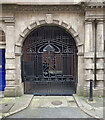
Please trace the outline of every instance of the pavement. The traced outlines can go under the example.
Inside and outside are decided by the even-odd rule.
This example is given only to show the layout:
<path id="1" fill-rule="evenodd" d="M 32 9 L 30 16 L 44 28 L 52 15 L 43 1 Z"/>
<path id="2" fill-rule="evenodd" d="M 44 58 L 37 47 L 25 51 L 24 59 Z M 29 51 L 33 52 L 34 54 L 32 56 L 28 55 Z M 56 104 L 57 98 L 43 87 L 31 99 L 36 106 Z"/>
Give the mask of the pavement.
<path id="1" fill-rule="evenodd" d="M 38 96 L 28 95 L 24 95 L 21 97 L 1 98 L 0 101 L 0 103 L 14 103 L 14 106 L 10 109 L 8 113 L 0 113 L 0 115 L 2 119 L 11 118 L 89 118 L 89 120 L 95 118 L 98 120 L 103 118 L 103 100 L 105 100 L 105 99 L 101 98 L 95 97 L 93 101 L 90 102 L 87 97 L 77 96 L 78 95 L 70 96 Z"/>
<path id="2" fill-rule="evenodd" d="M 89 98 L 87 97 L 80 96 L 74 95 L 75 100 L 80 109 L 86 113 L 87 114 L 94 118 L 98 118 L 96 119 L 100 118 L 98 119 L 102 118 L 100 119 L 105 119 L 105 114 L 104 116 L 105 108 L 104 104 L 105 102 L 105 98 L 101 97 L 102 98 L 96 97 L 95 98 L 94 96 L 93 101 L 89 101 Z"/>
<path id="3" fill-rule="evenodd" d="M 8 97 L 0 98 L 0 104 L 5 104 L 3 103 L 9 104 L 13 103 L 14 104 L 12 108 L 6 113 L 2 113 L 2 110 L 0 113 L 0 119 L 4 118 L 19 112 L 27 108 L 30 104 L 33 97 L 33 95 L 24 95 L 20 97 Z"/>

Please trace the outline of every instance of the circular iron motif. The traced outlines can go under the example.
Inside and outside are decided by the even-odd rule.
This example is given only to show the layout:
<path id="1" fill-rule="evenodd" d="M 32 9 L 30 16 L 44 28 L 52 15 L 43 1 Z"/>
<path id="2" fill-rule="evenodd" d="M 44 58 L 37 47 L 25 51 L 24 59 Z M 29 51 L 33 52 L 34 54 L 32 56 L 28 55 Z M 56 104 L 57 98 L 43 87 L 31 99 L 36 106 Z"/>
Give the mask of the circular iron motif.
<path id="1" fill-rule="evenodd" d="M 55 101 L 51 102 L 53 105 L 61 105 L 63 103 L 60 101 Z"/>

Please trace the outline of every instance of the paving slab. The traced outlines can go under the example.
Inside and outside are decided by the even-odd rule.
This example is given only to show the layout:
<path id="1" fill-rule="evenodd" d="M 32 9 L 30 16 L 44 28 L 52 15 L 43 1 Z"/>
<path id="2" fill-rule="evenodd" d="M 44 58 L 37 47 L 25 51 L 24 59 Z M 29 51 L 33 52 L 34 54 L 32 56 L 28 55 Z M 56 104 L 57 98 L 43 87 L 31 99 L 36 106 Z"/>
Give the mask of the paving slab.
<path id="1" fill-rule="evenodd" d="M 14 103 L 0 103 L 0 111 L 1 113 L 5 113 L 9 112 L 9 110 L 13 107 Z"/>

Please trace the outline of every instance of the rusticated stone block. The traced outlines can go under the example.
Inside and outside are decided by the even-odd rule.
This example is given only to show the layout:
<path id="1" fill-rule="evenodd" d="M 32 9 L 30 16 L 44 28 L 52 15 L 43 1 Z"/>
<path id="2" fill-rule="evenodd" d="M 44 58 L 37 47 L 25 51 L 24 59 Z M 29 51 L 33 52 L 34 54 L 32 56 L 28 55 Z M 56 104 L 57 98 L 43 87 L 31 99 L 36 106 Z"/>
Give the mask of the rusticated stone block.
<path id="1" fill-rule="evenodd" d="M 84 56 L 85 59 L 94 58 L 94 52 L 86 52 L 85 51 Z"/>
<path id="2" fill-rule="evenodd" d="M 16 96 L 15 91 L 15 87 L 11 87 L 13 86 L 9 87 L 6 87 L 4 92 L 4 96 L 9 97 L 15 97 Z"/>
<path id="3" fill-rule="evenodd" d="M 15 65 L 13 64 L 6 64 L 6 69 L 8 70 L 11 69 L 9 70 L 14 70 L 15 69 Z"/>
<path id="4" fill-rule="evenodd" d="M 85 80 L 89 81 L 90 79 L 94 80 L 94 74 L 86 74 L 85 72 Z"/>
<path id="5" fill-rule="evenodd" d="M 94 64 L 92 63 L 88 63 L 90 64 L 84 64 L 84 69 L 94 69 Z"/>
<path id="6" fill-rule="evenodd" d="M 6 80 L 15 80 L 15 74 L 6 74 Z"/>
<path id="7" fill-rule="evenodd" d="M 11 80 L 6 80 L 6 85 L 9 85 L 7 86 L 11 85 L 11 86 L 15 85 L 15 80 L 9 81 Z"/>
<path id="8" fill-rule="evenodd" d="M 97 74 L 97 76 L 96 74 L 97 80 L 103 80 L 101 81 L 105 80 L 104 77 L 105 79 L 105 74 Z"/>
<path id="9" fill-rule="evenodd" d="M 7 53 L 6 51 L 5 56 L 5 58 L 8 59 L 15 59 L 15 53 Z"/>
<path id="10" fill-rule="evenodd" d="M 104 63 L 97 63 L 96 66 L 97 69 L 104 69 Z"/>
<path id="11" fill-rule="evenodd" d="M 17 85 L 13 86 L 6 86 L 4 93 L 5 96 L 8 97 L 18 97 L 23 95 L 24 94 L 23 89 L 23 84 L 21 83 L 22 84 L 15 86 Z"/>
<path id="12" fill-rule="evenodd" d="M 96 54 L 97 58 L 105 58 L 105 52 L 97 52 Z"/>

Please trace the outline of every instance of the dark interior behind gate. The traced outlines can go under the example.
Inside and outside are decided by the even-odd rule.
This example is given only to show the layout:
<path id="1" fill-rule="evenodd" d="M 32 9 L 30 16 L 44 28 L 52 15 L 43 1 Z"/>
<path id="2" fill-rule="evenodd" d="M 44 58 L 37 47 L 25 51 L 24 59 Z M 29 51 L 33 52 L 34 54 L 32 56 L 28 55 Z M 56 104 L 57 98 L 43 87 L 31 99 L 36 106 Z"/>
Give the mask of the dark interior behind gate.
<path id="1" fill-rule="evenodd" d="M 24 85 L 25 93 L 29 94 L 40 95 L 71 95 L 76 92 L 77 80 L 77 50 L 76 46 L 75 41 L 69 33 L 65 30 L 64 29 L 57 26 L 43 26 L 36 29 L 29 34 L 25 40 L 23 45 L 22 66 L 21 64 L 22 70 L 22 79 L 24 83 Z"/>

